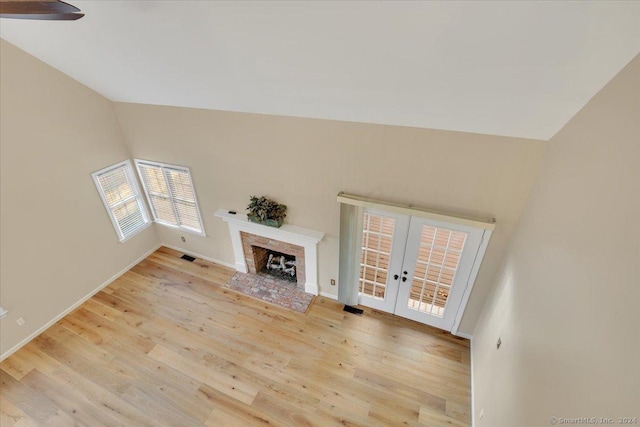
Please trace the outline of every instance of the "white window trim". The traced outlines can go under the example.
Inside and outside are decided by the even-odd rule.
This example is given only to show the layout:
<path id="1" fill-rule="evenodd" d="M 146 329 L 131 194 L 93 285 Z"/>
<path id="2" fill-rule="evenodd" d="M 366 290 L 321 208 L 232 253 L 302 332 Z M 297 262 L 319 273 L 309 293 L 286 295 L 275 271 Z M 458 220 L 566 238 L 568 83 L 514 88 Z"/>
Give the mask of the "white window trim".
<path id="1" fill-rule="evenodd" d="M 152 161 L 140 159 L 134 159 L 137 173 L 143 188 L 146 199 L 153 217 L 153 221 L 159 224 L 183 231 L 190 234 L 206 237 L 206 234 L 200 208 L 198 202 L 198 198 L 190 169 L 188 167 Z M 202 228 L 202 232 L 180 225 L 173 224 L 158 218 L 154 209 L 150 196 L 150 192 L 147 188 L 139 166 L 144 164 L 152 166 L 183 171 L 188 174 L 194 196 L 194 200 L 199 221 Z M 174 199 L 179 199 L 171 195 L 172 204 L 175 210 Z M 169 184 L 167 181 L 167 188 L 169 188 Z M 176 219 L 178 215 L 176 211 Z"/>
<path id="2" fill-rule="evenodd" d="M 149 217 L 142 194 L 138 185 L 137 179 L 130 160 L 125 160 L 92 173 L 92 178 L 110 219 L 120 243 L 124 242 L 135 236 L 147 228 L 152 224 Z M 122 167 L 122 166 L 126 166 L 126 171 L 132 183 L 133 189 L 136 194 L 134 197 L 138 197 L 138 202 L 144 222 L 144 225 L 143 225 L 127 236 L 124 236 L 114 215 L 111 207 L 106 199 L 103 189 L 99 181 L 99 176 L 112 170 Z"/>

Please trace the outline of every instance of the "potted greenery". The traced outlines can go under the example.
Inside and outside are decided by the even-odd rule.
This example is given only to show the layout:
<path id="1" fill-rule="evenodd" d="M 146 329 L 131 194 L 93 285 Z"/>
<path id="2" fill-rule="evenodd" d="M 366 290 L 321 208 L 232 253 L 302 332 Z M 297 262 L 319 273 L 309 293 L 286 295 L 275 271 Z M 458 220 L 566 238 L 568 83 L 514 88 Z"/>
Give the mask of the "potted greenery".
<path id="1" fill-rule="evenodd" d="M 263 196 L 260 197 L 252 196 L 250 198 L 250 203 L 247 207 L 248 213 L 248 219 L 253 222 L 264 224 L 270 226 L 277 227 L 281 226 L 286 215 L 287 206 L 276 202 Z"/>

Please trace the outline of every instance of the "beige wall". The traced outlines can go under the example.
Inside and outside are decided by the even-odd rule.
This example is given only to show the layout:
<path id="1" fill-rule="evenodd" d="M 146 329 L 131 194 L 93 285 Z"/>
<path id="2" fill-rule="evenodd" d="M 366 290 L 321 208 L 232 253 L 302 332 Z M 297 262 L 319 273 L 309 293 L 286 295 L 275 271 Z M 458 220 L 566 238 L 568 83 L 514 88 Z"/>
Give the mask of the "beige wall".
<path id="1" fill-rule="evenodd" d="M 474 334 L 473 348 L 475 412 L 476 426 L 549 426 L 550 418 L 611 417 L 618 426 L 618 417 L 640 417 L 640 196 L 640 56 L 636 58 L 599 93 L 551 140 L 540 174 L 509 249 L 502 272 L 497 279 L 497 290 L 485 308 Z M 496 351 L 496 340 L 501 337 L 502 347 Z M 478 418 L 484 408 L 484 418 Z"/>
<path id="2" fill-rule="evenodd" d="M 228 263 L 234 262 L 227 227 L 212 214 L 221 207 L 243 211 L 251 194 L 266 194 L 290 206 L 288 222 L 328 233 L 319 250 L 319 276 L 321 292 L 336 295 L 338 290 L 329 285 L 330 278 L 337 278 L 338 254 L 338 205 L 334 197 L 341 190 L 370 197 L 486 218 L 495 217 L 498 223 L 460 330 L 467 333 L 472 331 L 538 169 L 546 144 L 542 141 L 400 127 L 131 104 L 116 104 L 117 119 L 111 102 L 3 41 L 2 57 L 2 305 L 11 312 L 2 322 L 2 353 L 7 351 L 160 241 Z M 119 244 L 91 179 L 85 180 L 93 171 L 131 156 L 189 166 L 192 170 L 208 236 L 203 238 L 159 226 L 150 229 L 124 244 Z M 24 277 L 34 252 L 47 255 L 30 275 Z M 55 171 L 56 187 L 47 188 L 52 167 Z M 20 329 L 14 322 L 17 317 L 24 317 L 28 323 Z M 28 226 L 14 227 L 17 222 Z"/>
<path id="3" fill-rule="evenodd" d="M 319 247 L 319 283 L 321 292 L 336 295 L 338 290 L 329 284 L 331 278 L 338 278 L 339 207 L 335 197 L 340 190 L 374 198 L 497 219 L 497 225 L 461 328 L 464 333 L 472 330 L 508 241 L 535 177 L 546 143 L 541 141 L 389 126 L 180 108 L 116 103 L 116 111 L 133 157 L 187 166 L 191 168 L 208 237 L 188 236 L 162 226 L 157 226 L 162 242 L 229 263 L 234 261 L 228 230 L 225 223 L 213 214 L 220 208 L 244 211 L 250 195 L 267 195 L 289 206 L 287 223 L 326 232 L 326 237 Z M 185 235 L 187 243 L 180 242 L 180 235 Z"/>
<path id="4" fill-rule="evenodd" d="M 0 51 L 1 92 L 0 97 L 0 179 L 1 189 L 0 212 L 0 304 L 10 312 L 1 322 L 0 355 L 5 353 L 160 242 L 153 226 L 123 244 L 119 242 L 90 175 L 94 171 L 130 157 L 126 148 L 110 101 L 6 42 L 1 40 Z M 20 328 L 15 322 L 21 316 L 27 323 Z"/>

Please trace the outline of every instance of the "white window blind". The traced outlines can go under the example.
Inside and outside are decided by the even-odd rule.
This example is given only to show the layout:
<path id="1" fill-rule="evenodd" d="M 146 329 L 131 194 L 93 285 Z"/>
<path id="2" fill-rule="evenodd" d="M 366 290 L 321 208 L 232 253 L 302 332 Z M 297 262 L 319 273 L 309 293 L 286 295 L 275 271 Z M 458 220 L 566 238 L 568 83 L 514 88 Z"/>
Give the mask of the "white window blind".
<path id="1" fill-rule="evenodd" d="M 160 223 L 185 229 L 200 234 L 204 234 L 204 230 L 189 169 L 188 168 L 141 160 L 135 160 L 140 177 L 155 220 Z"/>
<path id="2" fill-rule="evenodd" d="M 149 221 L 135 177 L 129 161 L 127 160 L 98 171 L 92 174 L 93 179 L 113 224 L 120 241 L 124 241 L 145 227 Z"/>

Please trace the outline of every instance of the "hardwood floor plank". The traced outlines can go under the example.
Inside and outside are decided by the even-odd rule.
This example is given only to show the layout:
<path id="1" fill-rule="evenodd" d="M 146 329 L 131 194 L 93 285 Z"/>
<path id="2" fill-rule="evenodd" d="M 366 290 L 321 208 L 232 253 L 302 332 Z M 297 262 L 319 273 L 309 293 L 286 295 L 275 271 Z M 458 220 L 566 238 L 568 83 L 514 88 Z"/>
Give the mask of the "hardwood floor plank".
<path id="1" fill-rule="evenodd" d="M 464 422 L 448 416 L 443 414 L 435 413 L 427 408 L 421 408 L 419 415 L 419 422 L 423 425 L 431 426 L 436 427 L 450 427 L 452 426 L 459 427 L 470 426 L 469 422 Z"/>
<path id="2" fill-rule="evenodd" d="M 439 330 L 365 307 L 363 317 L 342 312 L 342 304 L 318 296 L 306 314 L 298 313 L 257 300 L 222 287 L 235 271 L 200 259 L 190 262 L 180 259 L 182 253 L 162 247 L 0 364 L 0 425 L 15 426 L 200 426 L 469 426 L 471 418 L 469 342 Z"/>
<path id="3" fill-rule="evenodd" d="M 43 352 L 33 343 L 30 343 L 23 348 L 24 351 L 20 351 L 21 355 L 29 360 L 34 369 L 38 369 L 41 373 L 42 372 L 46 374 L 50 373 L 55 370 L 60 366 L 60 362 L 59 362 L 47 354 Z"/>
<path id="4" fill-rule="evenodd" d="M 194 379 L 202 380 L 203 383 L 244 403 L 250 405 L 256 397 L 258 390 L 250 384 L 239 381 L 236 376 L 227 372 L 224 368 L 229 368 L 233 362 L 229 361 L 227 366 L 222 366 L 214 367 L 210 365 L 206 366 L 201 365 L 186 358 L 161 346 L 156 346 L 149 354 L 149 356 L 170 366 L 176 370 Z"/>
<path id="5" fill-rule="evenodd" d="M 134 395 L 140 397 L 142 401 L 152 400 L 158 404 L 162 403 L 165 407 L 171 408 L 176 414 L 187 413 L 192 418 L 202 421 L 207 418 L 212 408 L 206 405 L 200 404 L 194 398 L 201 383 L 179 372 L 164 364 L 149 358 L 140 358 L 133 356 L 137 359 L 125 358 L 121 360 L 117 358 L 105 367 L 105 371 L 119 381 L 127 382 L 128 386 L 121 396 Z M 141 395 L 138 390 L 145 391 Z"/>
<path id="6" fill-rule="evenodd" d="M 196 419 L 188 412 L 170 400 L 149 392 L 149 390 L 132 384 L 122 397 L 137 407 L 159 426 L 197 426 L 202 425 L 203 421 Z"/>
<path id="7" fill-rule="evenodd" d="M 67 386 L 64 382 L 59 379 L 51 377 L 34 370 L 24 377 L 22 381 L 27 386 L 45 396 L 59 408 L 74 419 L 86 425 L 103 426 L 124 426 L 125 424 L 113 418 L 109 412 L 104 410 L 85 398 L 82 390 L 77 390 L 71 386 Z M 50 415 L 56 414 L 57 410 Z M 64 393 L 59 392 L 64 389 Z"/>
<path id="8" fill-rule="evenodd" d="M 81 390 L 83 398 L 99 409 L 114 419 L 126 426 L 132 425 L 153 427 L 155 423 L 148 421 L 147 417 L 134 406 L 129 403 L 110 391 L 88 379 L 82 374 L 62 365 L 48 377 L 76 390 Z"/>
<path id="9" fill-rule="evenodd" d="M 60 409 L 59 411 L 50 418 L 44 425 L 44 427 L 71 427 L 69 426 L 78 427 L 90 427 L 81 423 L 77 420 L 75 420 L 70 416 Z"/>
<path id="10" fill-rule="evenodd" d="M 88 310 L 106 319 L 111 321 L 115 321 L 124 315 L 120 311 L 99 302 L 93 298 L 85 302 L 82 306 L 83 309 Z"/>
<path id="11" fill-rule="evenodd" d="M 104 365 L 115 357 L 109 353 L 108 358 L 102 359 L 83 356 L 83 352 L 74 351 L 79 348 L 58 342 L 46 334 L 53 331 L 53 327 L 45 333 L 41 335 L 29 344 L 36 346 L 38 350 L 48 355 L 60 366 L 64 365 L 83 375 L 88 379 L 100 384 L 104 388 L 115 393 L 120 393 L 128 384 L 118 383 L 115 378 L 108 375 L 104 370 Z M 42 373 L 50 374 L 58 368 L 51 365 L 48 369 L 39 371 Z"/>
<path id="12" fill-rule="evenodd" d="M 37 392 L 37 390 L 30 388 L 23 380 L 35 371 L 32 371 L 19 381 L 17 381 L 2 369 L 0 372 L 0 389 L 2 398 L 18 408 L 25 414 L 40 424 L 44 424 L 50 417 L 56 413 L 58 409 L 46 395 Z"/>
<path id="13" fill-rule="evenodd" d="M 23 411 L 5 398 L 0 395 L 0 426 L 5 427 L 10 427 L 18 425 L 29 425 L 36 426 L 39 424 Z"/>
<path id="14" fill-rule="evenodd" d="M 208 402 L 215 408 L 206 421 L 204 425 L 213 427 L 226 426 L 272 426 L 277 425 L 272 418 L 249 405 L 243 403 L 204 384 L 199 389 L 199 398 Z"/>
<path id="15" fill-rule="evenodd" d="M 4 361 L 2 367 L 4 372 L 12 376 L 15 380 L 19 381 L 34 368 L 34 364 L 32 363 L 30 358 L 26 356 L 24 352 L 15 353 Z"/>
<path id="16" fill-rule="evenodd" d="M 325 426 L 334 425 L 313 418 L 311 413 L 309 413 L 302 408 L 280 401 L 275 400 L 272 396 L 265 394 L 261 392 L 256 398 L 252 407 L 272 418 L 276 425 L 291 426 Z"/>
<path id="17" fill-rule="evenodd" d="M 454 400 L 447 400 L 446 405 L 446 409 L 445 414 L 450 418 L 457 420 L 461 422 L 465 422 L 469 419 L 471 415 L 469 405 L 465 404 L 467 403 L 458 402 Z"/>

